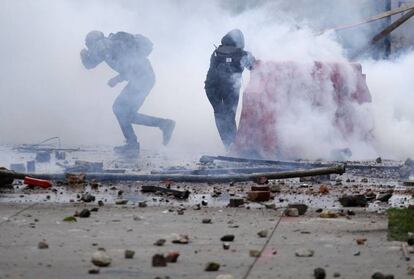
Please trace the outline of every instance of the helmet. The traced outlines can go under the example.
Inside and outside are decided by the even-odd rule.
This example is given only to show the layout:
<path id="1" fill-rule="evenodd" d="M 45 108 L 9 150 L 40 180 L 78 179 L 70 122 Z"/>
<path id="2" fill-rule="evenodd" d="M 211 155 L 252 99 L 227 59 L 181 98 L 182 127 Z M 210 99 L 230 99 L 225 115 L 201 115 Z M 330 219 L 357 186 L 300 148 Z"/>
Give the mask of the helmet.
<path id="1" fill-rule="evenodd" d="M 234 29 L 230 31 L 222 38 L 223 39 L 221 41 L 222 45 L 232 46 L 243 49 L 244 47 L 244 37 L 242 32 L 238 29 Z"/>
<path id="2" fill-rule="evenodd" d="M 96 42 L 100 41 L 101 40 L 105 37 L 103 32 L 94 30 L 95 31 L 91 31 L 86 35 L 85 42 L 86 46 L 89 47 L 90 47 L 96 44 Z"/>

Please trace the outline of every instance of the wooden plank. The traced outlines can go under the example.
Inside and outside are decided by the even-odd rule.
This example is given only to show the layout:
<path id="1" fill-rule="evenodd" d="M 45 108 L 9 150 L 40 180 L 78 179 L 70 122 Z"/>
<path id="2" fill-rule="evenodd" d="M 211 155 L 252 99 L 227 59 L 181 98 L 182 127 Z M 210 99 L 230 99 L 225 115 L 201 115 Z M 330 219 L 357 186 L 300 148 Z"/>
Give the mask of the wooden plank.
<path id="1" fill-rule="evenodd" d="M 356 27 L 365 24 L 382 19 L 388 17 L 408 11 L 414 9 L 414 4 L 410 5 L 409 5 L 402 7 L 401 7 L 385 12 L 379 14 L 371 17 L 369 17 L 358 22 L 352 24 L 346 25 L 341 26 L 324 30 L 322 33 L 324 33 L 328 31 L 337 31 Z"/>

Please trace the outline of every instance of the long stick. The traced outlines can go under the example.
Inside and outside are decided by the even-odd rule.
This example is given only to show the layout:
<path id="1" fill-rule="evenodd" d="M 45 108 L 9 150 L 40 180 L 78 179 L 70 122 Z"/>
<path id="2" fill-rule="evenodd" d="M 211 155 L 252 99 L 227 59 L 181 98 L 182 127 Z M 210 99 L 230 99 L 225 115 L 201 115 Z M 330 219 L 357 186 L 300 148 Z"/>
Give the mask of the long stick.
<path id="1" fill-rule="evenodd" d="M 244 163 L 248 163 L 269 165 L 286 166 L 290 167 L 305 168 L 328 167 L 334 166 L 334 164 L 314 163 L 303 162 L 287 161 L 267 160 L 253 159 L 233 157 L 221 156 L 215 156 L 203 155 L 200 159 L 200 163 L 205 163 L 217 161 L 237 162 Z M 364 165 L 352 164 L 346 163 L 346 169 L 353 169 L 360 170 L 369 169 L 392 170 L 399 170 L 402 166 L 386 166 L 368 165 Z"/>
<path id="2" fill-rule="evenodd" d="M 339 165 L 334 167 L 322 168 L 317 168 L 305 170 L 299 170 L 279 172 L 269 172 L 249 174 L 218 175 L 214 176 L 206 175 L 148 175 L 122 174 L 90 173 L 86 174 L 86 179 L 91 180 L 102 181 L 169 181 L 180 182 L 203 183 L 221 183 L 232 182 L 257 181 L 263 178 L 272 179 L 283 179 L 332 174 L 343 174 L 345 171 L 345 165 Z M 65 174 L 30 174 L 31 177 L 52 180 L 65 180 Z M 25 174 L 6 171 L 0 171 L 0 178 L 12 175 L 13 178 L 18 179 L 24 179 Z"/>
<path id="3" fill-rule="evenodd" d="M 378 20 L 395 15 L 409 10 L 414 9 L 414 5 L 411 5 L 407 6 L 398 8 L 385 12 L 379 14 L 365 19 L 359 22 L 330 29 L 324 30 L 322 33 L 332 30 L 338 31 L 339 30 L 347 29 L 359 26 L 368 23 Z"/>

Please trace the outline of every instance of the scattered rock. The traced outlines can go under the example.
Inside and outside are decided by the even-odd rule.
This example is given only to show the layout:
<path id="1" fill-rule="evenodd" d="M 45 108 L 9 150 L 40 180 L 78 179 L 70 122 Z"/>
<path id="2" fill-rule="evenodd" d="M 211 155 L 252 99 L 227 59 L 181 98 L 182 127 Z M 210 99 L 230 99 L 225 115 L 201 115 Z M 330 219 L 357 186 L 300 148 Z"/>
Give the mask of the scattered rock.
<path id="1" fill-rule="evenodd" d="M 178 235 L 173 241 L 172 239 L 172 243 L 177 244 L 188 244 L 189 242 L 189 236 L 187 235 Z"/>
<path id="2" fill-rule="evenodd" d="M 364 245 L 367 240 L 366 238 L 358 238 L 357 240 L 356 238 L 356 243 L 359 245 Z"/>
<path id="3" fill-rule="evenodd" d="M 230 198 L 228 206 L 231 207 L 238 207 L 243 205 L 244 203 L 244 199 L 240 198 Z"/>
<path id="4" fill-rule="evenodd" d="M 322 194 L 328 194 L 329 192 L 329 188 L 325 185 L 321 185 L 319 188 L 319 193 Z"/>
<path id="5" fill-rule="evenodd" d="M 383 275 L 381 272 L 377 272 L 375 273 L 370 277 L 373 279 L 385 279 L 384 273 Z"/>
<path id="6" fill-rule="evenodd" d="M 135 251 L 131 250 L 127 250 L 129 249 L 125 250 L 124 255 L 126 259 L 132 259 L 134 257 L 135 253 Z"/>
<path id="7" fill-rule="evenodd" d="M 270 191 L 250 191 L 248 192 L 247 193 L 248 199 L 251 201 L 258 202 L 262 202 L 269 201 L 270 199 Z"/>
<path id="8" fill-rule="evenodd" d="M 315 279 L 325 279 L 326 277 L 326 273 L 324 269 L 322 268 L 317 268 L 315 269 L 314 270 L 314 275 Z"/>
<path id="9" fill-rule="evenodd" d="M 102 207 L 103 205 L 104 207 L 104 202 L 101 200 L 98 201 L 98 206 Z"/>
<path id="10" fill-rule="evenodd" d="M 38 245 L 38 249 L 48 249 L 49 247 L 48 242 L 47 244 L 46 240 L 43 240 L 39 242 Z"/>
<path id="11" fill-rule="evenodd" d="M 285 212 L 285 215 L 291 217 L 298 217 L 299 215 L 299 210 L 296 208 L 287 208 Z"/>
<path id="12" fill-rule="evenodd" d="M 91 274 L 99 274 L 100 272 L 99 268 L 91 268 L 93 269 L 89 269 L 88 273 Z"/>
<path id="13" fill-rule="evenodd" d="M 163 246 L 166 242 L 166 240 L 164 239 L 159 239 L 153 244 L 156 246 Z"/>
<path id="14" fill-rule="evenodd" d="M 177 252 L 170 252 L 165 256 L 166 262 L 172 263 L 176 263 L 178 258 L 181 255 Z"/>
<path id="15" fill-rule="evenodd" d="M 229 250 L 230 248 L 230 244 L 225 242 L 223 244 L 223 249 L 225 250 Z"/>
<path id="16" fill-rule="evenodd" d="M 144 208 L 142 207 L 147 207 L 148 205 L 146 201 L 143 201 L 138 203 L 138 207 Z"/>
<path id="17" fill-rule="evenodd" d="M 379 158 L 375 158 L 377 159 L 375 160 L 377 164 L 381 164 L 382 162 L 382 158 L 381 157 L 377 157 Z"/>
<path id="18" fill-rule="evenodd" d="M 99 208 L 95 207 L 90 210 L 92 212 L 98 212 Z"/>
<path id="19" fill-rule="evenodd" d="M 262 186 L 252 185 L 251 187 L 251 191 L 270 191 L 270 187 L 268 186 Z"/>
<path id="20" fill-rule="evenodd" d="M 344 207 L 366 207 L 367 205 L 367 200 L 365 196 L 363 195 L 345 195 L 340 198 L 339 199 L 340 204 Z"/>
<path id="21" fill-rule="evenodd" d="M 410 265 L 412 266 L 409 266 L 407 271 L 408 273 L 408 275 L 414 275 L 414 265 Z"/>
<path id="22" fill-rule="evenodd" d="M 63 221 L 66 222 L 77 222 L 77 221 L 76 217 L 72 216 L 68 216 L 64 218 Z"/>
<path id="23" fill-rule="evenodd" d="M 234 241 L 235 236 L 233 235 L 225 235 L 221 237 L 221 241 L 227 242 L 231 242 Z"/>
<path id="24" fill-rule="evenodd" d="M 249 253 L 250 257 L 260 257 L 261 254 L 259 250 L 250 250 Z"/>
<path id="25" fill-rule="evenodd" d="M 197 204 L 193 206 L 193 210 L 201 210 L 201 205 L 199 204 Z"/>
<path id="26" fill-rule="evenodd" d="M 90 217 L 91 214 L 89 210 L 88 209 L 84 209 L 79 213 L 79 217 L 82 218 L 86 218 Z"/>
<path id="27" fill-rule="evenodd" d="M 314 255 L 314 251 L 310 249 L 301 248 L 295 251 L 295 256 L 300 257 L 312 257 Z"/>
<path id="28" fill-rule="evenodd" d="M 159 254 L 155 254 L 152 258 L 152 266 L 155 267 L 163 267 L 167 266 L 167 262 L 165 257 L 163 256 L 165 255 Z"/>
<path id="29" fill-rule="evenodd" d="M 308 208 L 308 206 L 304 204 L 300 204 L 299 203 L 295 204 L 290 204 L 289 203 L 288 208 L 296 208 L 298 210 L 298 214 L 300 215 L 304 215 L 306 212 Z"/>
<path id="30" fill-rule="evenodd" d="M 95 252 L 94 252 L 92 256 L 91 262 L 95 265 L 99 267 L 105 267 L 110 265 L 112 261 L 111 257 L 108 256 L 105 251 L 99 250 Z"/>
<path id="31" fill-rule="evenodd" d="M 115 199 L 115 204 L 118 205 L 124 205 L 128 203 L 128 200 L 124 199 L 117 199 L 116 201 Z"/>
<path id="32" fill-rule="evenodd" d="M 335 272 L 333 275 L 334 278 L 338 278 L 342 276 L 341 275 L 339 272 Z"/>
<path id="33" fill-rule="evenodd" d="M 391 197 L 392 197 L 392 193 L 386 193 L 382 194 L 378 195 L 379 196 L 375 199 L 382 202 L 388 202 Z"/>
<path id="34" fill-rule="evenodd" d="M 266 238 L 268 235 L 268 230 L 262 230 L 257 233 L 259 237 L 264 238 Z"/>
<path id="35" fill-rule="evenodd" d="M 338 214 L 334 211 L 328 210 L 324 210 L 320 213 L 319 217 L 324 218 L 337 218 L 338 216 Z"/>
<path id="36" fill-rule="evenodd" d="M 270 188 L 270 192 L 275 193 L 280 193 L 281 191 L 281 186 L 279 185 L 271 185 Z"/>
<path id="37" fill-rule="evenodd" d="M 360 254 L 360 251 L 357 251 L 352 254 L 355 256 L 360 256 L 361 252 Z"/>
<path id="38" fill-rule="evenodd" d="M 218 271 L 220 267 L 220 264 L 219 264 L 215 262 L 209 262 L 206 264 L 205 271 Z"/>
<path id="39" fill-rule="evenodd" d="M 202 218 L 202 223 L 205 224 L 212 224 L 212 220 L 209 218 L 204 218 L 203 220 Z"/>
<path id="40" fill-rule="evenodd" d="M 89 193 L 86 193 L 82 195 L 80 199 L 82 201 L 86 203 L 89 203 L 95 201 L 95 196 L 93 196 L 93 195 Z"/>

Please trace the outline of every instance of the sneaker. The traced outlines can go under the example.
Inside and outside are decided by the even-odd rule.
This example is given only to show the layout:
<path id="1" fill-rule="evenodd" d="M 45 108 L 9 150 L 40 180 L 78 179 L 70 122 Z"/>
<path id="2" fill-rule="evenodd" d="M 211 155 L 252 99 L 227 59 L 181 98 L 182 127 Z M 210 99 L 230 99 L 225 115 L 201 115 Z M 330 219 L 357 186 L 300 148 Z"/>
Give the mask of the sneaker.
<path id="1" fill-rule="evenodd" d="M 162 130 L 163 134 L 163 144 L 166 145 L 170 142 L 173 131 L 175 127 L 175 121 L 171 120 L 166 120 L 164 125 L 161 127 L 159 128 Z"/>
<path id="2" fill-rule="evenodd" d="M 126 143 L 125 145 L 114 147 L 114 152 L 115 152 L 122 155 L 139 155 L 140 145 L 138 142 L 133 142 L 131 143 Z"/>

